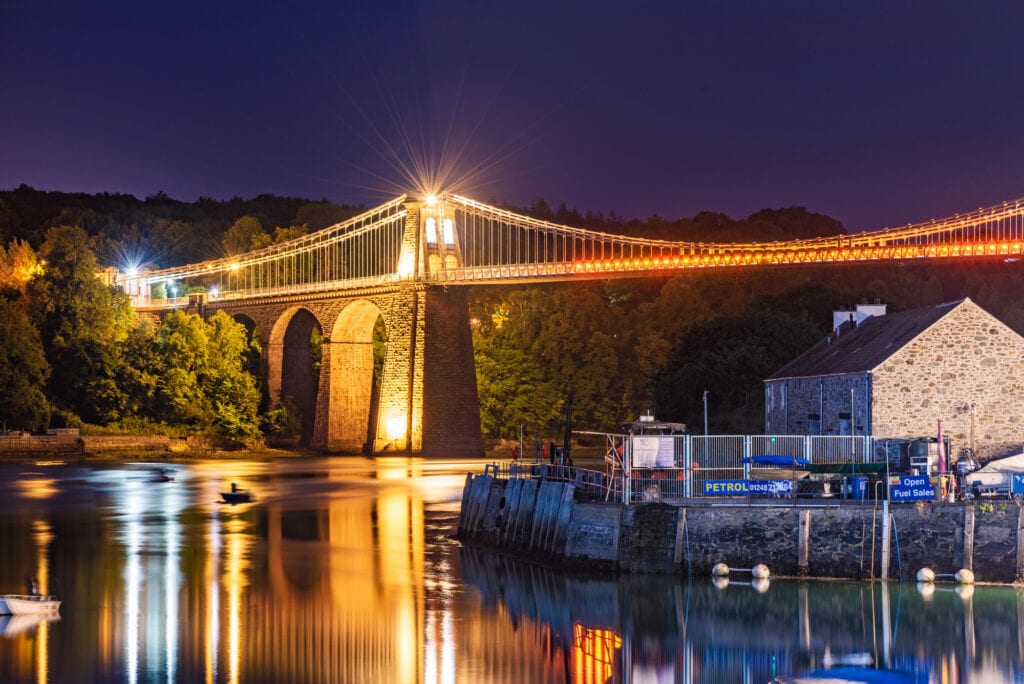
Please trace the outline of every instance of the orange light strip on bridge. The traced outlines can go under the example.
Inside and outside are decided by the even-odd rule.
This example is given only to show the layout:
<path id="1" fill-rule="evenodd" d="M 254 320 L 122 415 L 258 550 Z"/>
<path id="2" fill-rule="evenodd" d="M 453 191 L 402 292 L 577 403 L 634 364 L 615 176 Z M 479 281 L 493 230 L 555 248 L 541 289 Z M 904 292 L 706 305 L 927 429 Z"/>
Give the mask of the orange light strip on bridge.
<path id="1" fill-rule="evenodd" d="M 575 263 L 571 267 L 575 273 L 609 273 L 631 271 L 684 269 L 761 265 L 774 265 L 812 263 L 833 263 L 858 261 L 900 260 L 930 258 L 946 258 L 992 256 L 1011 256 L 1024 254 L 1024 242 L 1001 242 L 999 243 L 959 244 L 922 246 L 914 245 L 870 247 L 847 249 L 771 250 L 756 252 L 694 256 L 678 256 L 662 258 L 626 259 L 587 261 Z"/>

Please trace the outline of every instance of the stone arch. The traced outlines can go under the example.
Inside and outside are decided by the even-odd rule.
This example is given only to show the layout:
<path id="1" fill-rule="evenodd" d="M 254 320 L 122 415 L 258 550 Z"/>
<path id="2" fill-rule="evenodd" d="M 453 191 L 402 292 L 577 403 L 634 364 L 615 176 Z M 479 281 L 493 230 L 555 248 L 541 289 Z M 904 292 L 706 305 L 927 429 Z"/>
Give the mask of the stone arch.
<path id="1" fill-rule="evenodd" d="M 373 337 L 375 326 L 382 313 L 376 304 L 368 300 L 357 300 L 349 303 L 343 308 L 333 326 L 329 341 L 324 348 L 324 362 L 329 370 L 326 379 L 329 390 L 327 413 L 327 447 L 331 450 L 351 453 L 372 452 L 376 431 L 376 397 L 374 391 L 374 360 Z"/>
<path id="2" fill-rule="evenodd" d="M 322 335 L 323 328 L 317 317 L 306 308 L 297 306 L 288 309 L 280 315 L 274 324 L 267 347 L 268 377 L 268 392 L 271 404 L 275 405 L 286 397 L 291 397 L 301 415 L 302 432 L 300 438 L 300 444 L 309 444 L 313 437 L 314 432 L 319 381 L 319 369 L 313 357 L 311 338 L 314 331 Z"/>

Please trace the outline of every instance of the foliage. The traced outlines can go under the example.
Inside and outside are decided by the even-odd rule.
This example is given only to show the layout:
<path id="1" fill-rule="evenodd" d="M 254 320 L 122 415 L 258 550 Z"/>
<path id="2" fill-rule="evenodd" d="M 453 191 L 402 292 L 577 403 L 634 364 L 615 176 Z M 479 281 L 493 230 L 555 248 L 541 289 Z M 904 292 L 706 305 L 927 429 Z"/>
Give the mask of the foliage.
<path id="1" fill-rule="evenodd" d="M 387 342 L 387 329 L 384 320 L 382 316 L 378 316 L 373 329 L 372 336 L 373 343 L 374 383 L 374 391 L 379 391 L 383 379 L 384 363 L 386 354 Z"/>
<path id="2" fill-rule="evenodd" d="M 546 381 L 540 364 L 525 351 L 511 348 L 480 343 L 476 348 L 475 359 L 481 414 L 481 425 L 484 436 L 492 438 L 513 438 L 519 434 L 519 426 L 524 425 L 528 431 L 552 431 L 558 421 L 562 405 L 552 382 Z"/>
<path id="3" fill-rule="evenodd" d="M 474 339 L 477 356 L 478 390 L 485 408 L 484 426 L 487 436 L 504 436 L 513 424 L 507 414 L 510 409 L 520 412 L 529 429 L 553 434 L 561 429 L 561 404 L 571 390 L 574 394 L 574 419 L 585 425 L 606 425 L 614 422 L 624 411 L 623 400 L 629 394 L 628 385 L 615 382 L 621 378 L 620 363 L 626 340 L 615 332 L 620 326 L 621 308 L 603 293 L 601 284 L 581 286 L 503 289 L 491 291 L 489 297 L 473 305 L 473 317 L 478 323 Z"/>
<path id="4" fill-rule="evenodd" d="M 308 234 L 308 227 L 304 224 L 287 227 L 276 227 L 272 239 L 273 244 L 278 244 L 303 237 Z"/>
<path id="5" fill-rule="evenodd" d="M 188 430 L 179 425 L 171 425 L 142 416 L 132 415 L 106 425 L 102 426 L 84 424 L 80 426 L 81 434 L 86 435 L 137 435 L 141 434 L 152 435 L 160 435 L 178 438 L 184 438 L 188 436 Z"/>
<path id="6" fill-rule="evenodd" d="M 704 390 L 708 390 L 709 409 L 716 413 L 715 433 L 758 433 L 763 427 L 763 380 L 818 341 L 821 335 L 816 327 L 806 322 L 760 313 L 749 313 L 742 316 L 717 318 L 691 327 L 671 354 L 668 365 L 655 384 L 655 395 L 659 418 L 687 423 L 693 428 L 701 423 Z"/>
<path id="7" fill-rule="evenodd" d="M 15 238 L 11 240 L 6 250 L 0 245 L 0 290 L 6 290 L 23 294 L 29 281 L 34 277 L 42 273 L 42 268 L 34 251 L 26 241 Z"/>
<path id="8" fill-rule="evenodd" d="M 264 434 L 282 437 L 296 437 L 301 435 L 302 426 L 301 413 L 296 404 L 293 397 L 287 396 L 275 407 L 263 415 L 262 426 Z"/>
<path id="9" fill-rule="evenodd" d="M 224 251 L 229 255 L 236 255 L 262 248 L 271 245 L 271 237 L 266 232 L 258 219 L 252 216 L 242 216 L 228 230 L 222 240 Z"/>
<path id="10" fill-rule="evenodd" d="M 266 194 L 250 199 L 234 198 L 224 201 L 204 197 L 195 202 L 181 202 L 159 192 L 140 200 L 130 195 L 111 193 L 91 194 L 38 191 L 24 184 L 14 190 L 0 191 L 0 239 L 19 237 L 37 248 L 49 227 L 66 224 L 79 226 L 97 240 L 94 248 L 102 263 L 122 267 L 128 263 L 168 266 L 199 261 L 217 256 L 225 231 L 241 216 L 258 217 L 266 226 L 296 226 L 306 224 L 312 231 L 336 223 L 360 212 L 363 207 L 332 204 L 324 199 L 317 202 Z"/>
<path id="11" fill-rule="evenodd" d="M 126 296 L 121 292 L 105 285 L 96 277 L 97 265 L 86 234 L 81 228 L 63 226 L 50 229 L 38 255 L 45 265 L 44 272 L 31 280 L 26 290 L 31 316 L 39 331 L 51 370 L 47 394 L 56 407 L 76 414 L 87 422 L 103 423 L 120 418 L 127 408 L 127 395 L 117 382 L 122 363 L 122 347 L 134 318 Z"/>
<path id="12" fill-rule="evenodd" d="M 320 370 L 322 362 L 324 337 L 318 325 L 314 325 L 311 330 L 310 335 L 310 342 L 309 346 L 310 354 L 310 359 L 314 372 L 318 374 Z"/>
<path id="13" fill-rule="evenodd" d="M 258 441 L 261 436 L 258 426 L 257 412 L 260 396 L 253 376 L 245 371 L 245 356 L 249 343 L 245 328 L 219 310 L 207 321 L 194 314 L 176 311 L 166 315 L 155 336 L 155 357 L 160 370 L 157 388 L 157 413 L 171 421 L 215 430 L 218 434 L 243 441 Z"/>
<path id="14" fill-rule="evenodd" d="M 4 420 L 8 429 L 34 430 L 48 426 L 49 405 L 43 391 L 49 371 L 39 335 L 22 308 L 0 296 L 0 343 L 0 420 Z"/>

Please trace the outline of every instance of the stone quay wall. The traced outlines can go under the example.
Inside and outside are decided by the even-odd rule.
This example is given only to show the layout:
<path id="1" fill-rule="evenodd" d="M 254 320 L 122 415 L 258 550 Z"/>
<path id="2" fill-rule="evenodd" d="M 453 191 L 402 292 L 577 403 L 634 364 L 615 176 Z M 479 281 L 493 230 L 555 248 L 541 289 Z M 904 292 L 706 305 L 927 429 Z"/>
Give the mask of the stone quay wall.
<path id="1" fill-rule="evenodd" d="M 890 505 L 875 501 L 832 504 L 717 502 L 683 507 L 658 503 L 635 505 L 587 501 L 578 496 L 573 483 L 524 479 L 501 480 L 489 475 L 467 475 L 457 537 L 466 544 L 493 547 L 559 567 L 613 573 L 658 573 L 708 575 L 717 563 L 742 571 L 760 563 L 767 565 L 774 577 L 807 577 L 864 580 L 913 581 L 919 569 L 928 567 L 938 574 L 951 575 L 963 567 L 972 570 L 980 583 L 1019 583 L 1024 581 L 1024 508 L 1015 502 L 949 503 L 926 502 Z"/>

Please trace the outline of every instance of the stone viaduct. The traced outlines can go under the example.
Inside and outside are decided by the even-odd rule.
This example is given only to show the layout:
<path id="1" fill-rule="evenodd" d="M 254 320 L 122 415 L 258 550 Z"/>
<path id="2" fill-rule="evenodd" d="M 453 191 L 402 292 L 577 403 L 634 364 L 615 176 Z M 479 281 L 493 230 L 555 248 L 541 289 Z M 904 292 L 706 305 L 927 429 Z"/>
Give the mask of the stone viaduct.
<path id="1" fill-rule="evenodd" d="M 419 452 L 424 456 L 480 456 L 483 450 L 466 287 L 410 286 L 408 290 L 353 293 L 316 299 L 307 295 L 263 301 L 218 302 L 207 305 L 207 311 L 221 309 L 257 332 L 262 343 L 271 405 L 291 396 L 303 415 L 303 440 L 314 448 L 349 453 Z M 388 337 L 378 398 L 374 391 L 374 358 L 373 331 L 378 317 L 382 317 Z M 317 373 L 310 339 L 315 327 L 323 336 L 322 355 Z"/>

